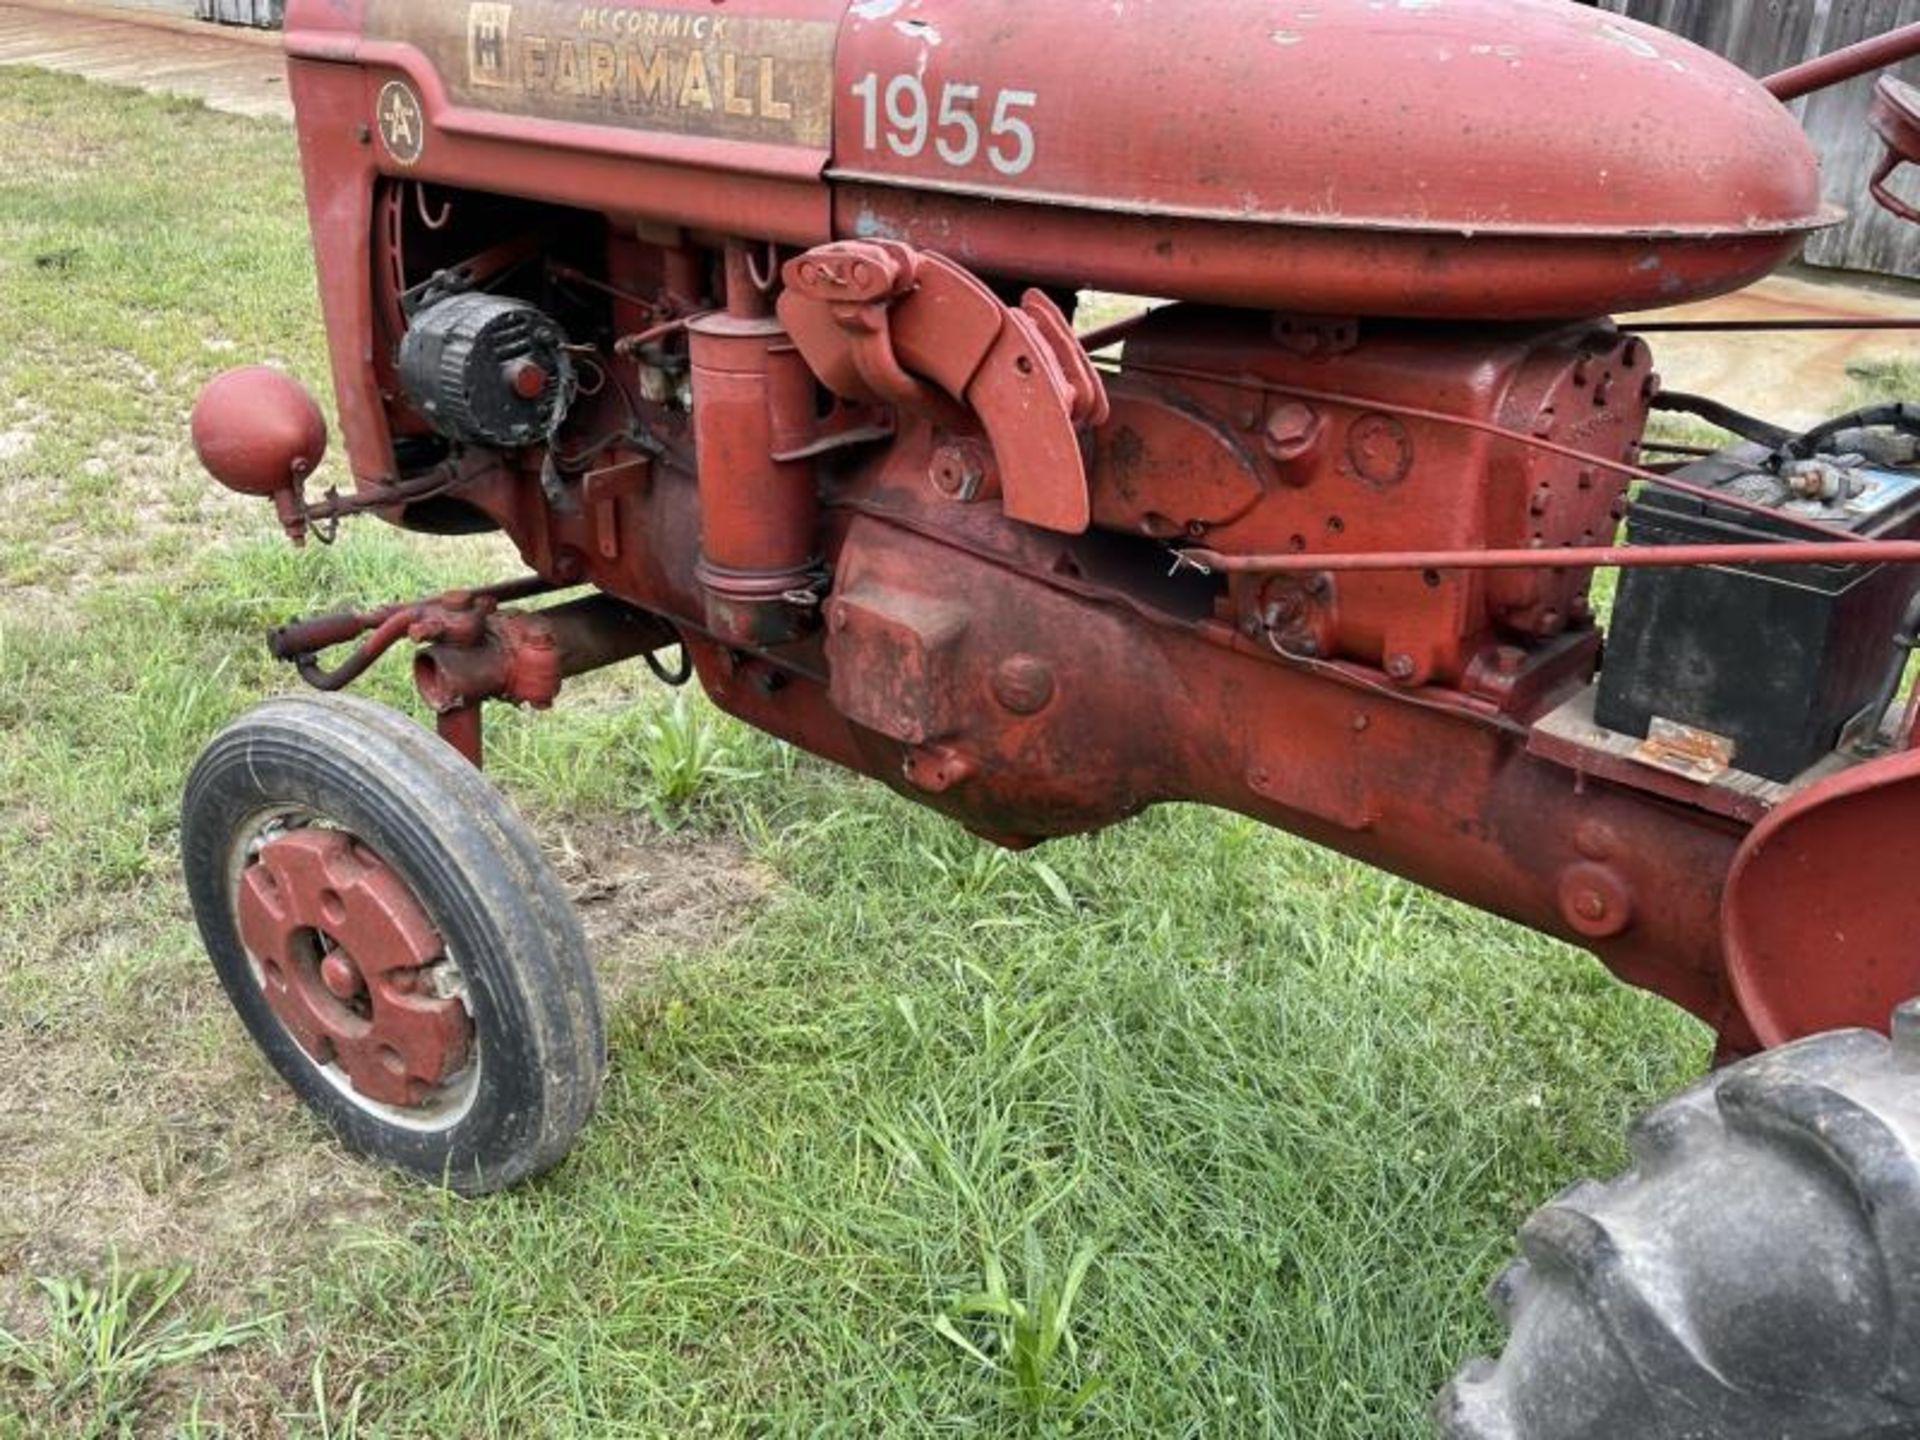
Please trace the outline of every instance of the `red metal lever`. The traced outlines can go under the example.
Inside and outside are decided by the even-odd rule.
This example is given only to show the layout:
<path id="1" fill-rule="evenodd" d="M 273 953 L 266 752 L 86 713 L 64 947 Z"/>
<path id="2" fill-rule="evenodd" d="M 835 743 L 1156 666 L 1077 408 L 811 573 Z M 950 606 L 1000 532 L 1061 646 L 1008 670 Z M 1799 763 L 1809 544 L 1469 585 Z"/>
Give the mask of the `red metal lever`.
<path id="1" fill-rule="evenodd" d="M 893 242 L 843 242 L 814 249 L 787 264 L 779 318 L 812 369 L 829 388 L 849 400 L 894 405 L 959 429 L 974 423 L 984 430 L 996 456 L 1005 510 L 1011 519 L 1066 533 L 1083 533 L 1092 522 L 1091 494 L 1077 426 L 1101 424 L 1110 412 L 1104 384 L 1057 307 L 1042 292 L 1029 290 L 1018 309 L 1008 308 L 982 280 L 944 257 Z"/>

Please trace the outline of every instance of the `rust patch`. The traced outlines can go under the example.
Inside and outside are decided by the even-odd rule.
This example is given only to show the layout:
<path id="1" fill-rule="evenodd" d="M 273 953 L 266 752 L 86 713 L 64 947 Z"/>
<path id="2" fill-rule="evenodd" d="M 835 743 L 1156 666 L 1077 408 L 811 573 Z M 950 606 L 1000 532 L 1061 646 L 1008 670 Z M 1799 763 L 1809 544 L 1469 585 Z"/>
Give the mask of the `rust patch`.
<path id="1" fill-rule="evenodd" d="M 722 13 L 709 6 L 641 9 L 550 0 L 422 6 L 415 0 L 372 0 L 368 8 L 367 37 L 411 44 L 432 64 L 455 104 L 492 111 L 713 138 L 828 148 L 831 132 L 836 24 L 825 21 L 763 18 Z"/>
<path id="2" fill-rule="evenodd" d="M 1657 718 L 1652 721 L 1649 737 L 1635 750 L 1633 758 L 1640 763 L 1703 784 L 1713 783 L 1733 767 L 1734 741 L 1710 732 Z"/>

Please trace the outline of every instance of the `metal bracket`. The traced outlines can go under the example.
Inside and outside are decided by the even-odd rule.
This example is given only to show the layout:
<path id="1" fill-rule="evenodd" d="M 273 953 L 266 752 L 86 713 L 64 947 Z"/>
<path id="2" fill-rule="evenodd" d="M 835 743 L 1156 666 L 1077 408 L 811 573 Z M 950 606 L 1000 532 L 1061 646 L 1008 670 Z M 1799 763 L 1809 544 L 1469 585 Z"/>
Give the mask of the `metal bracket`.
<path id="1" fill-rule="evenodd" d="M 1058 308 L 1041 291 L 1029 290 L 1017 310 L 1004 305 L 983 281 L 952 261 L 896 242 L 840 242 L 810 250 L 785 266 L 786 288 L 778 303 L 780 319 L 811 368 L 827 387 L 845 399 L 896 406 L 956 429 L 983 429 L 997 457 L 1006 514 L 1015 520 L 1063 533 L 1083 534 L 1092 522 L 1091 492 L 1078 428 L 1103 424 L 1110 412 L 1104 384 Z"/>

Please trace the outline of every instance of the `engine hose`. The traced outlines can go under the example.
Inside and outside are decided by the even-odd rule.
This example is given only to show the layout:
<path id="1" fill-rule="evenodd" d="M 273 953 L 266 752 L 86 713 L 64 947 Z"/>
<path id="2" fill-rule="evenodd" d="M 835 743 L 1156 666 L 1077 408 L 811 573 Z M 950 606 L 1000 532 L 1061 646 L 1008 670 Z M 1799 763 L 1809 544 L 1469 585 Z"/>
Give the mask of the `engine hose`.
<path id="1" fill-rule="evenodd" d="M 1719 401 L 1683 392 L 1664 391 L 1653 400 L 1652 407 L 1660 411 L 1688 414 L 1749 441 L 1763 445 L 1772 450 L 1779 450 L 1796 440 L 1793 432 L 1740 411 Z"/>
<path id="2" fill-rule="evenodd" d="M 1778 447 L 1788 460 L 1805 459 L 1818 453 L 1822 442 L 1846 430 L 1887 427 L 1909 434 L 1920 434 L 1920 406 L 1902 402 L 1889 402 L 1860 409 L 1827 421 Z"/>
<path id="3" fill-rule="evenodd" d="M 1819 455 L 1822 445 L 1834 436 L 1850 430 L 1886 427 L 1911 435 L 1920 435 L 1920 405 L 1901 402 L 1888 402 L 1851 411 L 1798 434 L 1738 410 L 1719 401 L 1683 392 L 1664 392 L 1651 403 L 1655 410 L 1692 415 L 1744 439 L 1768 447 L 1784 463 Z"/>

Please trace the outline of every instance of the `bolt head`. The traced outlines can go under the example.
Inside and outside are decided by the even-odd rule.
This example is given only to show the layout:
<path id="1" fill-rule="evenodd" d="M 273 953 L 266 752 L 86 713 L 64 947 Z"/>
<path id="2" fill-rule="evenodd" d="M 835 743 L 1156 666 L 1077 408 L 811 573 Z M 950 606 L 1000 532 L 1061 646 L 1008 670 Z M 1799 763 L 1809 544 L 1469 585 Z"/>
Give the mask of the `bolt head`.
<path id="1" fill-rule="evenodd" d="M 1268 418 L 1265 430 L 1265 445 L 1270 457 L 1283 462 L 1300 458 L 1317 441 L 1322 425 L 1320 417 L 1309 405 L 1295 401 L 1278 405 Z"/>
<path id="2" fill-rule="evenodd" d="M 1046 661 L 1031 655 L 1019 654 L 1007 658 L 996 668 L 992 683 L 995 698 L 1006 710 L 1019 715 L 1033 715 L 1046 708 L 1055 696 L 1056 682 L 1053 668 Z"/>
<path id="3" fill-rule="evenodd" d="M 320 963 L 320 976 L 323 984 L 332 995 L 343 1001 L 352 999 L 361 992 L 363 985 L 358 969 L 342 952 L 336 950 L 328 953 Z"/>

